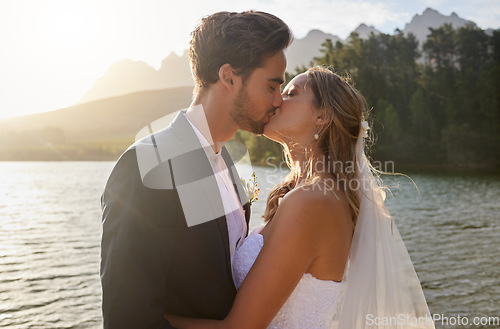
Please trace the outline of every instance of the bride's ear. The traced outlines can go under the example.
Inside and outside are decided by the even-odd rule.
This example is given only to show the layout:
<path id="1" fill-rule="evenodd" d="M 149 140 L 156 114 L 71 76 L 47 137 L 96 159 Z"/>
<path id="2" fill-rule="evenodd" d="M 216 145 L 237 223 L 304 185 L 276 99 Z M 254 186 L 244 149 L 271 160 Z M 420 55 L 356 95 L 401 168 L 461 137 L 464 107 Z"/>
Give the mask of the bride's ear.
<path id="1" fill-rule="evenodd" d="M 315 122 L 317 125 L 322 126 L 330 122 L 331 121 L 331 117 L 329 113 L 324 109 L 319 109 L 317 113 L 317 116 Z"/>

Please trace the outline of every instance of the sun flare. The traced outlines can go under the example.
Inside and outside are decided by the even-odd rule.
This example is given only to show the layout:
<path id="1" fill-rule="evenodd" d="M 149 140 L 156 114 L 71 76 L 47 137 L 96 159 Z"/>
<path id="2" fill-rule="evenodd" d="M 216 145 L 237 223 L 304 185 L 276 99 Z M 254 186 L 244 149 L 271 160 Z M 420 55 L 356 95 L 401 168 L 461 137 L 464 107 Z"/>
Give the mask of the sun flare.
<path id="1" fill-rule="evenodd" d="M 47 6 L 40 14 L 39 25 L 41 34 L 56 48 L 71 49 L 86 45 L 92 41 L 97 32 L 98 19 L 96 11 L 91 4 L 81 1 L 54 1 Z"/>

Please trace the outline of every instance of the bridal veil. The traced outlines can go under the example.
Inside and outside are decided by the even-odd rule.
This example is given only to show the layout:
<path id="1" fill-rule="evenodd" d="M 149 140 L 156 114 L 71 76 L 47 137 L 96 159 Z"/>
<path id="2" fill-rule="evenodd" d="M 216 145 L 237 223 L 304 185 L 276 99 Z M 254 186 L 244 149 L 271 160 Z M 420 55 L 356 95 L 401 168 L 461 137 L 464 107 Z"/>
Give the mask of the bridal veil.
<path id="1" fill-rule="evenodd" d="M 347 268 L 344 278 L 345 286 L 334 321 L 332 328 L 339 329 L 358 329 L 369 328 L 400 329 L 415 328 L 426 329 L 435 328 L 418 278 L 402 238 L 384 205 L 385 193 L 379 186 L 372 172 L 364 151 L 364 140 L 367 136 L 368 124 L 363 120 L 362 129 L 356 144 L 356 153 L 358 170 L 360 205 L 360 210 L 351 246 Z"/>

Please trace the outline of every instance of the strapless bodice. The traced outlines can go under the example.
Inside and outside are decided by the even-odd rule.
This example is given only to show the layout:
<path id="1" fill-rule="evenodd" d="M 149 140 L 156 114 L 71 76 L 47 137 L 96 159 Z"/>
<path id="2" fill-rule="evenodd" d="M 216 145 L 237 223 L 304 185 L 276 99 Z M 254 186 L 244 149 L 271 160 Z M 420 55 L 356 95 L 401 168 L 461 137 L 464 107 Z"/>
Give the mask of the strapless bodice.
<path id="1" fill-rule="evenodd" d="M 305 273 L 292 293 L 268 327 L 268 329 L 292 329 L 296 328 L 307 329 L 326 329 L 331 327 L 336 307 L 336 303 L 344 283 L 328 280 L 319 280 L 309 273 Z M 250 234 L 236 252 L 233 265 L 233 275 L 237 289 L 241 287 L 242 283 L 260 252 L 264 244 L 264 237 L 256 230 Z"/>

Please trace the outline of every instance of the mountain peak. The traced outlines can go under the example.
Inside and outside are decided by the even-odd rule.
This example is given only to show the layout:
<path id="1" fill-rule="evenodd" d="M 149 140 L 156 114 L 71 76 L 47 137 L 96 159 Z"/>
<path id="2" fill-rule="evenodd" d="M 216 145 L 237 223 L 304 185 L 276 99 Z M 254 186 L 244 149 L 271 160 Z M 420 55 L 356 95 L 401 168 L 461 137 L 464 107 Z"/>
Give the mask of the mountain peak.
<path id="1" fill-rule="evenodd" d="M 371 34 L 372 33 L 376 35 L 380 34 L 380 30 L 379 32 L 374 26 L 367 26 L 367 25 L 363 23 L 359 25 L 353 32 L 358 34 L 359 38 L 364 39 L 369 39 L 369 38 Z"/>
<path id="2" fill-rule="evenodd" d="M 322 31 L 318 29 L 314 29 L 309 31 L 305 37 L 300 39 L 294 39 L 292 43 L 286 51 L 288 71 L 293 72 L 297 66 L 308 65 L 313 58 L 321 55 L 320 49 L 323 42 L 327 39 L 331 39 L 334 45 L 338 41 L 342 41 L 339 37 Z"/>
<path id="3" fill-rule="evenodd" d="M 164 60 L 172 59 L 176 59 L 181 57 L 177 55 L 175 51 L 171 51 L 169 54 Z"/>
<path id="4" fill-rule="evenodd" d="M 425 9 L 422 15 L 422 16 L 427 15 L 431 15 L 436 14 L 441 15 L 438 11 L 429 7 Z M 419 14 L 415 15 L 418 16 L 418 15 Z"/>
<path id="5" fill-rule="evenodd" d="M 326 33 L 318 29 L 311 29 L 307 34 L 305 38 L 311 38 L 322 37 L 327 35 Z"/>
<path id="6" fill-rule="evenodd" d="M 454 29 L 457 29 L 466 25 L 471 24 L 476 25 L 472 22 L 461 18 L 454 12 L 448 16 L 444 15 L 440 13 L 436 10 L 431 8 L 427 8 L 421 15 L 417 14 L 412 18 L 411 22 L 406 25 L 403 31 L 406 36 L 410 33 L 414 34 L 416 38 L 421 45 L 425 41 L 429 32 L 429 28 L 433 28 L 435 29 L 445 24 L 451 24 Z"/>

